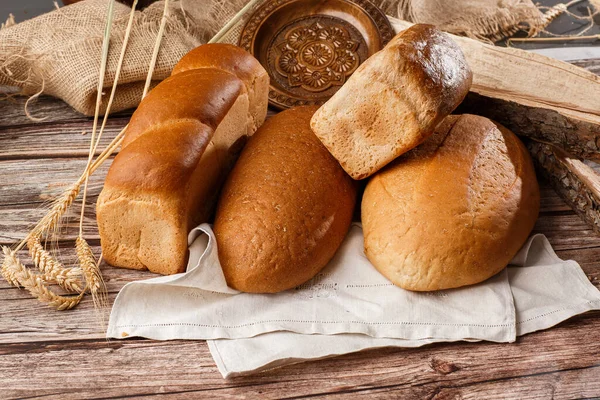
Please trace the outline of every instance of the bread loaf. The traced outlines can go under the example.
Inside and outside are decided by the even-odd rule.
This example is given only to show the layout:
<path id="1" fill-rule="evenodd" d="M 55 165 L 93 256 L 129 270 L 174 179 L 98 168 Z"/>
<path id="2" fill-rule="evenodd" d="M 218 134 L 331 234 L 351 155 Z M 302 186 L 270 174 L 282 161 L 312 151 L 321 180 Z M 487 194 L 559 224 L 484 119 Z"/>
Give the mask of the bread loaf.
<path id="1" fill-rule="evenodd" d="M 310 122 L 315 133 L 352 178 L 360 179 L 368 177 L 397 157 L 418 145 L 432 133 L 436 125 L 456 108 L 467 94 L 471 84 L 472 75 L 464 56 L 458 45 L 446 34 L 429 25 L 415 25 L 393 38 L 387 46 L 364 62 L 341 89 L 317 111 Z"/>
<path id="2" fill-rule="evenodd" d="M 311 131 L 309 121 L 317 107 L 298 107 L 283 112 L 268 120 L 248 142 L 224 186 L 218 205 L 214 228 L 217 241 L 220 263 L 229 286 L 245 292 L 270 293 L 292 288 L 310 279 L 322 269 L 333 256 L 348 231 L 352 218 L 356 194 L 355 184 Z"/>
<path id="3" fill-rule="evenodd" d="M 203 45 L 192 51 L 177 64 L 172 75 L 149 93 L 132 116 L 120 151 L 110 168 L 97 203 L 97 219 L 101 240 L 103 256 L 109 264 L 125 268 L 144 269 L 163 274 L 171 274 L 184 271 L 187 258 L 187 234 L 191 228 L 209 217 L 222 181 L 239 153 L 247 135 L 252 133 L 264 120 L 267 107 L 268 75 L 259 62 L 246 52 L 232 45 Z"/>
<path id="4" fill-rule="evenodd" d="M 365 240 L 365 253 L 373 265 L 394 284 L 409 290 L 424 291 L 454 288 L 483 281 L 502 270 L 525 242 L 535 223 L 539 209 L 539 191 L 531 159 L 525 147 L 513 133 L 485 118 L 471 115 L 448 116 L 436 130 L 435 134 L 417 148 L 399 158 L 372 178 L 367 185 L 362 202 L 362 218 Z"/>

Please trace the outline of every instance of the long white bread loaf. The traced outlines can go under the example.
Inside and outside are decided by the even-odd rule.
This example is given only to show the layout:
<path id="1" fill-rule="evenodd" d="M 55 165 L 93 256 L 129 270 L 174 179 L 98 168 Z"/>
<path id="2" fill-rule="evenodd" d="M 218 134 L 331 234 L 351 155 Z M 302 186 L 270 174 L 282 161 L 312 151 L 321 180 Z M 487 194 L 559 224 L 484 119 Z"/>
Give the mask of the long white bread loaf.
<path id="1" fill-rule="evenodd" d="M 97 203 L 97 219 L 101 240 L 103 257 L 111 265 L 166 274 L 172 274 L 184 271 L 187 259 L 187 234 L 192 227 L 207 220 L 213 208 L 219 188 L 246 140 L 262 123 L 266 116 L 269 79 L 267 73 L 257 60 L 239 47 L 223 44 L 202 45 L 188 53 L 175 67 L 172 76 L 161 83 L 146 96 L 131 118 L 122 148 L 110 168 Z"/>

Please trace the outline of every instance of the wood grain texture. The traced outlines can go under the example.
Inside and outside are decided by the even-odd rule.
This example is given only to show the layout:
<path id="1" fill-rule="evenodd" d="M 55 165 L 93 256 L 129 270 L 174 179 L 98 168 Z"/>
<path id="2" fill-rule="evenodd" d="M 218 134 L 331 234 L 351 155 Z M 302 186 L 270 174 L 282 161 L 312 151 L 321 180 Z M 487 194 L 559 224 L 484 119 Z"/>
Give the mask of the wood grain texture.
<path id="1" fill-rule="evenodd" d="M 466 113 L 484 116 L 500 123 L 512 131 L 520 135 L 555 144 L 577 157 L 588 159 L 600 160 L 600 124 L 588 122 L 564 115 L 554 110 L 524 105 L 513 101 L 486 96 L 471 91 L 461 105 L 457 108 L 456 113 Z"/>
<path id="2" fill-rule="evenodd" d="M 484 116 L 502 124 L 517 134 L 545 142 L 554 143 L 572 155 L 583 159 L 600 160 L 600 126 L 597 122 L 591 122 L 575 118 L 571 115 L 559 112 L 553 109 L 543 108 L 546 104 L 542 101 L 537 104 L 519 104 L 519 98 L 496 98 L 484 92 L 480 93 L 472 91 L 468 95 L 463 103 L 457 108 L 456 113 L 469 113 Z M 600 75 L 600 60 L 582 60 L 573 64 L 587 69 L 592 72 Z"/>
<path id="3" fill-rule="evenodd" d="M 35 158 L 50 158 L 87 157 L 89 150 L 89 143 L 91 136 L 93 121 L 69 121 L 67 122 L 41 123 L 33 125 L 20 125 L 9 127 L 0 127 L 0 160 Z M 122 119 L 109 120 L 101 138 L 96 154 L 100 153 L 120 131 L 126 125 L 128 118 Z M 85 136 L 82 132 L 86 132 Z"/>
<path id="4" fill-rule="evenodd" d="M 223 380 L 217 370 L 204 341 L 156 341 L 137 339 L 106 341 L 89 299 L 73 310 L 60 313 L 41 305 L 26 292 L 0 282 L 0 398 L 36 397 L 74 399 L 87 398 L 112 398 L 166 394 L 183 398 L 300 398 L 321 397 L 437 399 L 574 398 L 592 398 L 600 395 L 600 312 L 591 312 L 574 318 L 549 330 L 526 335 L 513 344 L 467 343 L 438 344 L 418 349 L 380 349 L 295 365 L 247 377 Z M 24 237 L 29 227 L 44 214 L 43 206 L 77 177 L 83 168 L 88 137 L 79 136 L 79 131 L 90 126 L 90 119 L 78 115 L 62 102 L 42 97 L 36 105 L 34 116 L 47 115 L 48 119 L 38 124 L 28 121 L 22 113 L 22 103 L 0 102 L 0 244 L 11 244 Z M 541 180 L 541 214 L 534 230 L 548 237 L 560 258 L 577 260 L 595 286 L 600 288 L 600 238 L 579 218 L 547 183 Z M 151 273 L 119 269 L 102 264 L 111 304 L 124 283 L 155 276 Z M 68 265 L 75 262 L 74 243 L 77 218 L 61 232 L 58 242 L 62 260 Z M 93 206 L 89 206 L 84 221 L 84 230 L 96 255 L 100 252 Z M 90 181 L 90 205 L 94 202 L 109 164 L 107 162 Z M 127 122 L 127 113 L 111 121 L 108 138 Z"/>
<path id="5" fill-rule="evenodd" d="M 548 144 L 530 141 L 527 146 L 534 159 L 538 173 L 546 178 L 565 201 L 595 232 L 600 233 L 600 175 L 591 167 L 578 159 L 574 159 L 560 149 Z"/>
<path id="6" fill-rule="evenodd" d="M 454 35 L 450 35 L 461 48 L 473 73 L 471 91 L 485 97 L 515 102 L 526 107 L 543 108 L 556 111 L 574 121 L 586 121 L 595 125 L 592 133 L 599 135 L 600 115 L 600 98 L 597 94 L 600 89 L 600 77 L 581 68 L 542 55 L 513 48 L 488 45 L 473 39 Z M 405 29 L 413 24 L 405 21 L 393 20 L 395 28 Z M 596 63 L 597 61 L 586 60 L 590 63 Z"/>
<path id="7" fill-rule="evenodd" d="M 98 340 L 0 344 L 0 371 L 11 371 L 1 378 L 9 389 L 3 393 L 9 397 L 44 396 L 59 396 L 64 399 L 116 397 L 122 395 L 178 394 L 188 398 L 196 398 L 203 394 L 212 398 L 296 398 L 321 395 L 347 395 L 367 397 L 438 398 L 452 393 L 454 398 L 506 398 L 507 394 L 524 394 L 526 385 L 535 384 L 541 390 L 532 394 L 540 396 L 553 392 L 556 398 L 591 397 L 600 391 L 600 381 L 592 379 L 598 372 L 600 330 L 591 331 L 600 313 L 588 313 L 551 330 L 520 338 L 516 344 L 461 343 L 432 345 L 419 349 L 384 349 L 361 352 L 340 357 L 290 366 L 256 375 L 223 381 L 217 371 L 204 342 L 184 341 L 163 342 L 140 340 L 110 341 Z M 510 381 L 519 382 L 520 390 L 512 391 Z M 572 342 L 580 344 L 573 348 Z"/>

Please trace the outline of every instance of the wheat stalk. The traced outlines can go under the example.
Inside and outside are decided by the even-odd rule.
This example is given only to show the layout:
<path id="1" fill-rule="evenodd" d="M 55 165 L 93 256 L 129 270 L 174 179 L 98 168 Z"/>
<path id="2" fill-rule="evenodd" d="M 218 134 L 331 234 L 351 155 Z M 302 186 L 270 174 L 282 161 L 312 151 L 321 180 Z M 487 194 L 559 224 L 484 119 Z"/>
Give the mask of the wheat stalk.
<path id="1" fill-rule="evenodd" d="M 42 273 L 43 279 L 47 282 L 55 283 L 67 291 L 77 293 L 81 293 L 83 289 L 80 278 L 83 274 L 82 269 L 78 267 L 70 268 L 65 267 L 47 251 L 42 245 L 40 235 L 34 235 L 28 240 L 27 245 L 29 249 L 29 253 L 35 265 Z"/>
<path id="2" fill-rule="evenodd" d="M 166 21 L 170 14 L 169 9 L 169 0 L 165 0 L 164 5 L 163 13 L 160 24 L 150 63 L 149 68 L 144 87 L 142 98 L 146 96 L 150 86 L 158 55 L 164 32 Z"/>
<path id="3" fill-rule="evenodd" d="M 108 59 L 108 54 L 110 42 L 110 35 L 114 14 L 114 4 L 117 0 L 111 0 L 109 4 L 108 12 L 102 46 L 102 50 L 98 84 L 97 89 L 97 94 L 93 124 L 88 155 L 88 161 L 83 174 L 84 178 L 84 185 L 83 196 L 80 219 L 80 237 L 82 234 L 84 213 L 86 203 L 87 189 L 89 178 L 89 171 L 96 148 L 100 140 L 102 129 L 96 141 L 96 134 L 100 109 L 102 101 L 102 93 Z M 113 89 L 111 92 L 111 103 L 116 85 L 113 84 Z M 124 40 L 122 54 L 124 54 L 126 43 Z M 105 114 L 111 110 L 107 108 Z M 118 76 L 114 78 L 117 82 Z"/>
<path id="4" fill-rule="evenodd" d="M 127 126 L 118 133 L 94 161 L 93 158 L 105 127 L 107 116 L 109 112 L 117 85 L 131 28 L 137 0 L 133 4 L 110 97 L 98 137 L 95 137 L 101 101 L 103 83 L 106 67 L 114 1 L 110 2 L 105 32 L 96 107 L 87 164 L 81 176 L 59 197 L 54 201 L 48 212 L 13 250 L 3 246 L 4 259 L 0 272 L 10 285 L 25 288 L 34 296 L 59 310 L 71 309 L 79 303 L 87 290 L 91 293 L 96 309 L 105 307 L 108 302 L 106 287 L 101 274 L 99 266 L 88 243 L 83 237 L 83 221 L 88 179 L 122 143 Z M 61 219 L 77 197 L 83 184 L 84 185 L 79 234 L 76 240 L 76 250 L 80 268 L 66 268 L 42 246 L 42 238 L 45 232 L 57 229 Z M 165 6 L 150 65 L 142 98 L 146 95 L 149 88 L 169 12 L 169 0 L 165 0 Z M 16 256 L 16 252 L 22 248 L 27 243 L 32 259 L 41 274 L 35 274 L 25 267 Z M 48 283 L 56 283 L 66 290 L 79 292 L 78 296 L 68 297 L 58 295 L 48 288 Z M 82 291 L 79 277 L 85 278 L 86 286 Z"/>
<path id="5" fill-rule="evenodd" d="M 48 288 L 45 281 L 39 276 L 33 273 L 21 263 L 17 257 L 15 252 L 4 245 L 2 249 L 5 257 L 2 267 L 2 274 L 6 280 L 15 286 L 25 287 L 32 295 L 42 302 L 47 303 L 58 310 L 67 310 L 76 306 L 82 299 L 84 292 L 76 296 L 68 297 L 58 295 Z"/>
<path id="6" fill-rule="evenodd" d="M 95 307 L 99 309 L 106 307 L 108 302 L 106 287 L 99 268 L 98 264 L 88 243 L 81 235 L 76 240 L 76 250 L 78 259 L 85 278 L 87 287 L 90 291 Z"/>
<path id="7" fill-rule="evenodd" d="M 4 278 L 10 285 L 15 286 L 19 286 L 19 283 L 14 273 L 15 268 L 14 265 L 18 267 L 22 265 L 15 255 L 15 252 L 10 250 L 8 247 L 4 246 L 2 248 L 4 255 L 4 260 L 0 272 Z"/>
<path id="8" fill-rule="evenodd" d="M 138 0 L 134 0 L 131 7 L 131 10 L 127 25 L 119 58 L 117 65 L 110 96 L 107 105 L 99 133 L 93 148 L 90 152 L 92 156 L 95 152 L 99 143 L 105 128 L 115 95 L 124 59 L 130 35 L 132 29 L 136 6 L 137 6 Z"/>
<path id="9" fill-rule="evenodd" d="M 55 228 L 59 223 L 62 217 L 73 203 L 79 193 L 83 179 L 80 177 L 77 181 L 70 186 L 67 190 L 54 201 L 49 211 L 38 223 L 31 233 L 33 235 L 41 234 L 45 231 Z"/>
<path id="10" fill-rule="evenodd" d="M 216 43 L 220 42 L 223 38 L 248 12 L 257 4 L 262 0 L 251 0 L 242 8 L 229 20 L 227 24 L 220 29 L 209 41 L 208 43 Z"/>

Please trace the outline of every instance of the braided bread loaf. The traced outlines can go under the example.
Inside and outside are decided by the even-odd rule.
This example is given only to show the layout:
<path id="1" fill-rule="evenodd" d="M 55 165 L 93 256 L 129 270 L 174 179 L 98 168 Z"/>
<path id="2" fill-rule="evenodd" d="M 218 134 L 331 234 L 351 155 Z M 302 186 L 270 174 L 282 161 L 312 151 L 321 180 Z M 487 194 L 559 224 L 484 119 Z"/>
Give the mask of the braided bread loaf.
<path id="1" fill-rule="evenodd" d="M 133 115 L 126 132 L 122 148 L 110 168 L 97 203 L 97 219 L 104 259 L 111 265 L 166 274 L 184 272 L 187 258 L 187 234 L 190 229 L 208 218 L 214 205 L 219 188 L 248 137 L 261 125 L 266 116 L 269 79 L 267 73 L 257 60 L 243 50 L 233 45 L 210 44 L 198 47 L 187 54 L 175 67 L 171 76 L 153 89 L 141 103 Z"/>

